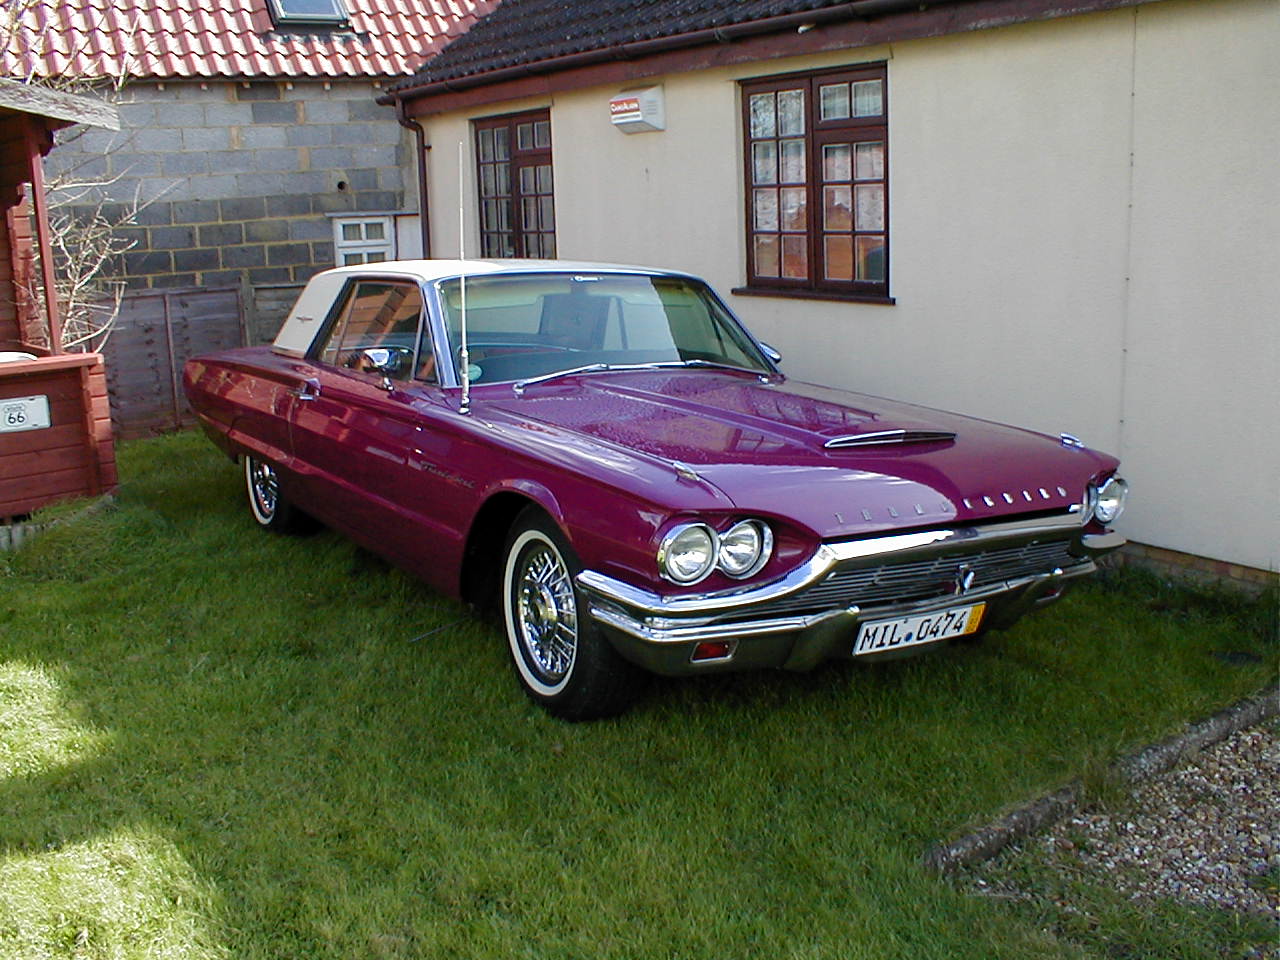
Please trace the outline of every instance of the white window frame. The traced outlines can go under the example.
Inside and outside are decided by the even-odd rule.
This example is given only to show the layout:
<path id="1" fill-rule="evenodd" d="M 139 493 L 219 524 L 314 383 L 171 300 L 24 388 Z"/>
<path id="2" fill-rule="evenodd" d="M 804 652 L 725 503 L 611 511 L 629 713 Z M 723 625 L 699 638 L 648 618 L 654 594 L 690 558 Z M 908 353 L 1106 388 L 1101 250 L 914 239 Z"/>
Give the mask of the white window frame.
<path id="1" fill-rule="evenodd" d="M 290 8 L 289 0 L 270 0 L 270 7 L 273 19 L 276 24 L 313 24 L 340 25 L 349 21 L 350 15 L 343 0 L 329 0 L 330 12 L 299 12 Z"/>
<path id="2" fill-rule="evenodd" d="M 389 215 L 339 216 L 333 220 L 334 249 L 334 263 L 338 266 L 354 265 L 396 259 L 396 231 L 394 217 Z M 366 239 L 367 226 L 378 223 L 382 228 L 382 237 L 377 239 Z M 350 239 L 346 237 L 344 227 L 353 225 L 360 227 L 360 239 Z"/>

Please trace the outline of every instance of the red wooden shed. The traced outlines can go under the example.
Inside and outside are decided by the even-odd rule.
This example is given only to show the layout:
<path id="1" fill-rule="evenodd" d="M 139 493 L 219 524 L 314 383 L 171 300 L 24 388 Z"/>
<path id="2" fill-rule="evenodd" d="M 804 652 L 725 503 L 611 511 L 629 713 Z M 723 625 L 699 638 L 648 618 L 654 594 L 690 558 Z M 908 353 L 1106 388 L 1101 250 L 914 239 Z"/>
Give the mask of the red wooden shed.
<path id="1" fill-rule="evenodd" d="M 113 107 L 91 98 L 76 96 L 0 78 L 0 208 L 5 216 L 0 228 L 0 520 L 23 516 L 53 500 L 111 492 L 117 481 L 103 358 L 97 353 L 65 353 L 62 349 L 41 159 L 53 146 L 53 132 L 78 122 L 119 130 L 119 119 Z M 32 289 L 40 290 L 43 296 L 31 297 Z"/>

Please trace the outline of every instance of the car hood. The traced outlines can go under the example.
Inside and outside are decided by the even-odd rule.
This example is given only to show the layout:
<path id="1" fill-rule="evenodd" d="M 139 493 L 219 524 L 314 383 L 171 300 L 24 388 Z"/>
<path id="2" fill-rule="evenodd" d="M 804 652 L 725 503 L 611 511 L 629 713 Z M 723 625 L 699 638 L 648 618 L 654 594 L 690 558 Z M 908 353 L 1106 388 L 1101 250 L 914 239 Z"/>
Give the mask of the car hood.
<path id="1" fill-rule="evenodd" d="M 1118 465 L 1114 458 L 1029 431 L 923 407 L 787 380 L 703 369 L 581 375 L 528 387 L 520 396 L 493 397 L 490 408 L 522 421 L 535 420 L 560 433 L 566 445 L 609 445 L 671 462 L 684 481 L 710 483 L 744 513 L 787 516 L 826 538 L 956 522 L 980 522 L 1027 512 L 1062 511 L 1083 500 L 1088 482 Z"/>

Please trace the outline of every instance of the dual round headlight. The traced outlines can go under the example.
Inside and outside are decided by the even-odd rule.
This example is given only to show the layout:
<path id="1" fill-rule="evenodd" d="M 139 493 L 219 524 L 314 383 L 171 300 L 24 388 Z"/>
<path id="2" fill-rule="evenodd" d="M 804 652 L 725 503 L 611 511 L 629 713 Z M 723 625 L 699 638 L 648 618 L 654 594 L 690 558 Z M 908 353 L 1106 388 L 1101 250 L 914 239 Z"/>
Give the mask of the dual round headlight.
<path id="1" fill-rule="evenodd" d="M 1128 485 L 1123 479 L 1113 476 L 1106 481 L 1097 491 L 1094 509 L 1094 515 L 1101 523 L 1110 523 L 1117 519 L 1124 509 L 1128 491 Z"/>
<path id="2" fill-rule="evenodd" d="M 767 524 L 757 520 L 743 520 L 722 534 L 705 523 L 686 523 L 673 528 L 663 539 L 658 552 L 658 564 L 663 576 L 679 584 L 697 583 L 718 567 L 726 576 L 737 579 L 749 577 L 762 568 L 769 558 L 772 548 L 772 533 Z"/>

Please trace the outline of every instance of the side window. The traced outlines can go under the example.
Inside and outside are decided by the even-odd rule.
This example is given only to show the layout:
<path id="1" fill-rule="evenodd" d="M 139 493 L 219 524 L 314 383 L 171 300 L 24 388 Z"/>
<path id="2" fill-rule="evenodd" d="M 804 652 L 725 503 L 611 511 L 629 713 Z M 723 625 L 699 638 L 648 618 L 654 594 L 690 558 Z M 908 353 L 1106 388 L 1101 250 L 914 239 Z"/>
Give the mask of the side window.
<path id="1" fill-rule="evenodd" d="M 366 280 L 353 284 L 320 352 L 320 362 L 366 373 L 377 373 L 364 351 L 376 348 L 390 350 L 392 363 L 389 374 L 393 379 L 408 380 L 415 375 L 415 347 L 423 312 L 421 294 L 416 284 Z M 425 362 L 431 359 L 429 334 L 424 334 Z M 434 364 L 431 364 L 430 379 L 434 379 Z"/>

